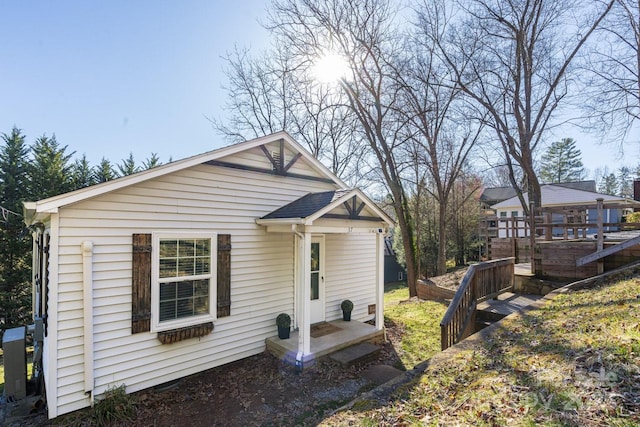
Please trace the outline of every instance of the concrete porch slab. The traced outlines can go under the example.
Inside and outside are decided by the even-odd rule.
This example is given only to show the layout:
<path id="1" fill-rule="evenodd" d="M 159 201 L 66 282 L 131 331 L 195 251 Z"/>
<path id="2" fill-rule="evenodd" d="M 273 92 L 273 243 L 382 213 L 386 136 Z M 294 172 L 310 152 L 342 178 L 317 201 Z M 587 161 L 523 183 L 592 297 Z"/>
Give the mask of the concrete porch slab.
<path id="1" fill-rule="evenodd" d="M 311 338 L 310 345 L 310 354 L 304 356 L 303 363 L 307 363 L 325 355 L 329 354 L 353 345 L 368 341 L 375 342 L 382 342 L 384 339 L 384 330 L 376 330 L 375 326 L 356 321 L 350 321 L 336 320 L 329 323 L 341 329 L 333 333 L 315 338 Z M 278 357 L 288 361 L 294 364 L 298 350 L 298 331 L 292 331 L 289 339 L 282 340 L 275 336 L 266 339 L 266 350 Z"/>

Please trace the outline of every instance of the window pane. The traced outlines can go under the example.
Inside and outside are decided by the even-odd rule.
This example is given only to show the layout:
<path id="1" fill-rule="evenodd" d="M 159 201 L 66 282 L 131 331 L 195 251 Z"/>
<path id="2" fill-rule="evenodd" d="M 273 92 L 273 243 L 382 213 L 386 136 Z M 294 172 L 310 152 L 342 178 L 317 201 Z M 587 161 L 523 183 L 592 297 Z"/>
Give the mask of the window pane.
<path id="1" fill-rule="evenodd" d="M 175 300 L 176 296 L 176 283 L 174 282 L 170 282 L 168 283 L 161 283 L 160 286 L 160 301 L 173 300 Z"/>
<path id="2" fill-rule="evenodd" d="M 177 256 L 178 243 L 177 240 L 160 240 L 160 258 L 176 258 Z"/>
<path id="3" fill-rule="evenodd" d="M 177 276 L 177 259 L 160 259 L 160 269 L 159 276 L 160 278 L 175 277 Z"/>
<path id="4" fill-rule="evenodd" d="M 179 282 L 178 284 L 178 288 L 177 297 L 180 298 L 188 298 L 193 297 L 193 281 L 188 281 L 186 282 Z"/>
<path id="5" fill-rule="evenodd" d="M 311 244 L 311 271 L 319 271 L 320 269 L 320 253 L 319 255 L 320 244 L 316 242 Z"/>
<path id="6" fill-rule="evenodd" d="M 209 280 L 196 280 L 198 281 L 194 281 L 194 296 L 208 296 L 209 294 Z"/>
<path id="7" fill-rule="evenodd" d="M 181 299 L 177 300 L 177 318 L 182 318 L 192 316 L 194 315 L 193 308 L 193 298 L 188 298 L 186 299 Z"/>
<path id="8" fill-rule="evenodd" d="M 207 297 L 198 297 L 194 299 L 194 314 L 197 315 L 208 314 L 209 312 L 209 298 Z"/>
<path id="9" fill-rule="evenodd" d="M 195 254 L 195 250 L 194 246 L 195 244 L 195 240 L 191 239 L 187 240 L 181 239 L 179 242 L 179 256 L 180 258 L 189 257 L 193 257 Z"/>
<path id="10" fill-rule="evenodd" d="M 194 260 L 191 256 L 190 258 L 180 258 L 178 261 L 178 271 L 177 273 L 179 277 L 188 276 L 194 275 Z"/>
<path id="11" fill-rule="evenodd" d="M 160 321 L 174 320 L 176 319 L 209 313 L 209 279 L 193 280 L 164 283 L 160 284 Z"/>
<path id="12" fill-rule="evenodd" d="M 196 258 L 195 263 L 195 273 L 196 275 L 203 274 L 208 274 L 210 271 L 210 258 L 208 257 L 202 257 L 200 258 Z"/>
<path id="13" fill-rule="evenodd" d="M 197 240 L 196 243 L 196 248 L 195 255 L 198 256 L 210 256 L 211 251 L 210 250 L 210 243 L 211 243 L 209 239 L 206 239 L 202 240 Z"/>
<path id="14" fill-rule="evenodd" d="M 169 301 L 160 302 L 160 312 L 159 317 L 160 321 L 173 320 L 176 318 L 176 300 L 171 300 Z"/>
<path id="15" fill-rule="evenodd" d="M 313 272 L 315 273 L 311 273 L 311 300 L 315 300 L 319 299 L 319 273 L 317 272 Z"/>

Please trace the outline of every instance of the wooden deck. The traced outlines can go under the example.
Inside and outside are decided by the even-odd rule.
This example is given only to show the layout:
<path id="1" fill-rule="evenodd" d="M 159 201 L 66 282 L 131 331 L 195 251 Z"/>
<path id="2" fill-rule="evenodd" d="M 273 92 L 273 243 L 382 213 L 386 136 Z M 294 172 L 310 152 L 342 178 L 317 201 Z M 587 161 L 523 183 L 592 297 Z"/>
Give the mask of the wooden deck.
<path id="1" fill-rule="evenodd" d="M 384 340 L 384 330 L 376 330 L 375 326 L 369 324 L 356 321 L 350 321 L 336 320 L 329 323 L 340 329 L 330 334 L 311 339 L 311 353 L 303 357 L 303 363 L 308 363 L 318 358 L 359 343 L 368 341 L 377 342 Z M 294 364 L 297 355 L 298 335 L 298 331 L 292 331 L 289 339 L 282 340 L 275 336 L 266 339 L 266 350 L 276 356 Z"/>
<path id="2" fill-rule="evenodd" d="M 519 311 L 544 297 L 541 295 L 531 295 L 515 294 L 508 291 L 497 296 L 497 298 L 484 301 L 478 304 L 477 310 L 499 316 L 504 317 Z"/>

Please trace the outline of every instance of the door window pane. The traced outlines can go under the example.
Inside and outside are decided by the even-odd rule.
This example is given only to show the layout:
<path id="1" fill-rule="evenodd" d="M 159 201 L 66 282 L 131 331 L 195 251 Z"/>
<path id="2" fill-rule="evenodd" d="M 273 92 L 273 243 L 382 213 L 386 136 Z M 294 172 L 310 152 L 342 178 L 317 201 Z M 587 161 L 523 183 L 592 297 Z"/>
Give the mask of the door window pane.
<path id="1" fill-rule="evenodd" d="M 315 273 L 311 273 L 311 300 L 315 300 L 319 299 L 319 273 L 317 272 L 313 272 Z"/>

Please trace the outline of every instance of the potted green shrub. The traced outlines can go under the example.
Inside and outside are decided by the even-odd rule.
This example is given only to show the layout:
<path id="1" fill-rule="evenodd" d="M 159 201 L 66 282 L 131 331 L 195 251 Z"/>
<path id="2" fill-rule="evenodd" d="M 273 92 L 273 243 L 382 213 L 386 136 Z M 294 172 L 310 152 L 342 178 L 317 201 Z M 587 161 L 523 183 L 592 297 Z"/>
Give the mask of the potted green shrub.
<path id="1" fill-rule="evenodd" d="M 346 321 L 350 321 L 351 319 L 351 313 L 353 309 L 353 302 L 349 300 L 345 300 L 341 302 L 341 307 L 343 314 L 343 320 Z"/>
<path id="2" fill-rule="evenodd" d="M 276 322 L 278 329 L 278 337 L 281 339 L 288 339 L 290 336 L 291 317 L 285 313 L 281 313 L 276 317 Z"/>

